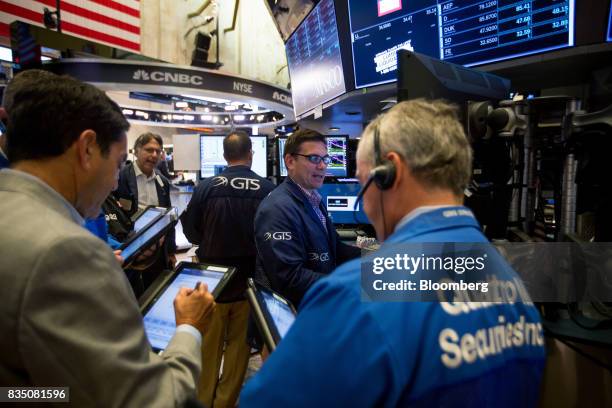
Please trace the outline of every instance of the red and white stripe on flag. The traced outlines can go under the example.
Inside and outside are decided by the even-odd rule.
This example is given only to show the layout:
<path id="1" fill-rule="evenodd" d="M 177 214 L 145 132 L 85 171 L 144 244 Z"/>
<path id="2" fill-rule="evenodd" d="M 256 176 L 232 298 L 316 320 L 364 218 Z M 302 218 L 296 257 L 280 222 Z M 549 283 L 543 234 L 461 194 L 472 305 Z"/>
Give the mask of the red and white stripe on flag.
<path id="1" fill-rule="evenodd" d="M 99 43 L 140 53 L 140 0 L 60 0 L 61 18 L 61 28 L 64 33 L 83 38 Z M 56 0 L 0 0 L 0 36 L 10 36 L 9 25 L 12 21 L 18 20 L 43 27 L 43 11 L 45 7 L 53 11 L 56 7 Z"/>

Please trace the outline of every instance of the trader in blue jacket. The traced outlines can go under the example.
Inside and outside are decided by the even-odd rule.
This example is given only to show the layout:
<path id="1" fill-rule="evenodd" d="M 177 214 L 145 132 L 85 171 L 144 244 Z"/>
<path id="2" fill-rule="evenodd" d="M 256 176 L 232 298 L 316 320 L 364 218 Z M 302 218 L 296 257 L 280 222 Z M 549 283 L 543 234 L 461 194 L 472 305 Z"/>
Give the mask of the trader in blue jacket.
<path id="1" fill-rule="evenodd" d="M 286 180 L 273 191 L 261 204 L 255 217 L 255 236 L 258 254 L 257 261 L 257 278 L 288 299 L 297 307 L 307 290 L 319 279 L 329 274 L 337 266 L 360 255 L 359 248 L 341 243 L 317 190 L 323 184 L 327 167 L 331 160 L 327 152 L 327 145 L 324 136 L 312 130 L 304 129 L 297 131 L 289 137 L 285 145 L 284 158 L 288 173 Z"/>
<path id="2" fill-rule="evenodd" d="M 469 183 L 471 169 L 471 152 L 467 139 L 452 107 L 440 101 L 413 100 L 398 104 L 385 115 L 374 120 L 365 130 L 357 153 L 358 177 L 364 188 L 364 210 L 384 243 L 378 251 L 367 257 L 344 264 L 327 277 L 316 282 L 302 300 L 296 321 L 254 378 L 247 383 L 240 399 L 240 407 L 405 407 L 536 407 L 545 357 L 543 332 L 538 313 L 526 294 L 511 302 L 389 302 L 367 300 L 361 277 L 369 274 L 368 265 L 375 257 L 390 257 L 416 243 L 459 242 L 488 244 L 470 210 L 461 205 L 464 187 Z M 520 280 L 503 258 L 492 251 L 494 279 L 518 284 Z"/>

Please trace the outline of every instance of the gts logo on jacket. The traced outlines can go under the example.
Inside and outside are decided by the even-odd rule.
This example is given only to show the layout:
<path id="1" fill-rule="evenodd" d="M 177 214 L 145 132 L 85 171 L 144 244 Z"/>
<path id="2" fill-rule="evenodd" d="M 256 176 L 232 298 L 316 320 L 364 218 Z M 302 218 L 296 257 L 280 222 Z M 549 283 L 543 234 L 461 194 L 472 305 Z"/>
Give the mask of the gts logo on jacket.
<path id="1" fill-rule="evenodd" d="M 237 177 L 230 180 L 224 176 L 218 176 L 213 179 L 212 187 L 224 187 L 229 185 L 231 188 L 239 190 L 249 190 L 256 191 L 260 189 L 260 181 L 256 179 L 245 178 Z"/>
<path id="2" fill-rule="evenodd" d="M 312 261 L 315 261 L 326 262 L 330 260 L 330 257 L 328 252 L 321 253 L 311 252 L 312 253 L 308 253 L 308 259 Z"/>

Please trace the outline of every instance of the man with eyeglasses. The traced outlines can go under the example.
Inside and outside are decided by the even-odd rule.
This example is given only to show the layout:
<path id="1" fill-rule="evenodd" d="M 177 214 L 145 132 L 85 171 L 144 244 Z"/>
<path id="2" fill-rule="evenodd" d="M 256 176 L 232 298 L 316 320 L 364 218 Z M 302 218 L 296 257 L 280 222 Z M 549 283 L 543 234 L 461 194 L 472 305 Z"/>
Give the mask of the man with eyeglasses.
<path id="1" fill-rule="evenodd" d="M 260 206 L 255 219 L 255 231 L 258 254 L 257 277 L 263 284 L 267 285 L 288 299 L 297 307 L 308 288 L 318 280 L 332 271 L 337 265 L 359 256 L 360 252 L 358 248 L 341 243 L 317 190 L 322 186 L 326 174 L 327 166 L 331 160 L 327 152 L 327 144 L 324 136 L 310 129 L 300 129 L 289 137 L 285 145 L 284 159 L 288 172 L 286 180 L 269 195 Z"/>
<path id="2" fill-rule="evenodd" d="M 164 207 L 171 207 L 170 190 L 170 181 L 156 168 L 162 154 L 163 141 L 160 135 L 148 132 L 138 137 L 134 145 L 134 153 L 137 160 L 121 169 L 117 190 L 112 194 L 123 203 L 132 202 L 132 208 L 125 208 L 131 216 L 139 209 L 143 209 L 150 205 Z M 173 268 L 176 261 L 175 232 L 172 228 L 157 251 L 156 259 L 153 263 L 139 273 L 127 273 L 137 296 L 148 287 L 164 268 Z"/>
<path id="3" fill-rule="evenodd" d="M 246 385 L 240 397 L 240 406 L 245 408 L 268 407 L 536 407 L 545 360 L 544 335 L 538 312 L 527 296 L 518 295 L 511 301 L 464 302 L 459 299 L 471 299 L 466 291 L 441 294 L 447 301 L 417 302 L 418 296 L 392 297 L 391 288 L 384 297 L 368 299 L 367 276 L 372 276 L 374 259 L 387 261 L 405 251 L 424 248 L 425 243 L 480 243 L 482 249 L 487 241 L 471 211 L 462 205 L 463 192 L 471 177 L 471 149 L 455 109 L 444 102 L 421 100 L 403 101 L 369 124 L 364 131 L 357 152 L 357 175 L 363 188 L 363 208 L 383 244 L 375 253 L 342 265 L 329 276 L 318 281 L 305 295 L 296 320 L 260 370 Z M 492 250 L 487 261 L 487 278 L 516 284 L 519 278 L 497 251 Z M 415 276 L 432 279 L 433 272 L 421 269 Z M 390 270 L 379 276 L 383 279 L 399 270 Z M 400 269 L 398 277 L 411 275 Z"/>

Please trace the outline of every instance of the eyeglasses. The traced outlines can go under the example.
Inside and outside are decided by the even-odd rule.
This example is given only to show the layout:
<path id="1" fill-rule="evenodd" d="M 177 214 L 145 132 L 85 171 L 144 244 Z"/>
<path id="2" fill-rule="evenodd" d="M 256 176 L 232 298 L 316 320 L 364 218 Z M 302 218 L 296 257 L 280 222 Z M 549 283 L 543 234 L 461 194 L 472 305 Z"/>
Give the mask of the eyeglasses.
<path id="1" fill-rule="evenodd" d="M 315 154 L 307 155 L 295 153 L 292 155 L 301 156 L 307 158 L 309 162 L 310 162 L 317 165 L 324 161 L 325 166 L 330 164 L 332 160 L 330 156 L 329 155 L 321 156 Z"/>
<path id="2" fill-rule="evenodd" d="M 149 148 L 143 148 L 143 151 L 150 155 L 154 154 L 152 153 L 158 153 L 156 154 L 161 155 L 162 151 L 161 149 Z"/>

